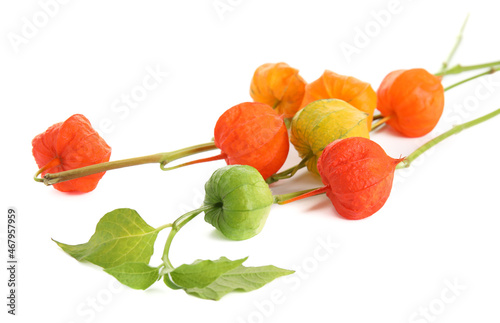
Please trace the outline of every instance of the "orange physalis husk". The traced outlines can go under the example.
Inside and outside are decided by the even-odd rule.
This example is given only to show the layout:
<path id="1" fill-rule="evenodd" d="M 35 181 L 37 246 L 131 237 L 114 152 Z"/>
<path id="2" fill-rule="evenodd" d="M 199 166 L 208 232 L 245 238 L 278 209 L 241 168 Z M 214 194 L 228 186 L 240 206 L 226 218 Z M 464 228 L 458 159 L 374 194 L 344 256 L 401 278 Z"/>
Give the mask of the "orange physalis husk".
<path id="1" fill-rule="evenodd" d="M 303 78 L 299 75 L 299 71 L 285 63 L 268 63 L 262 65 L 257 68 L 252 79 L 250 89 L 250 95 L 254 101 L 267 104 L 274 108 L 279 115 L 283 114 L 285 118 L 292 118 L 299 109 L 304 95 L 304 90 L 306 83 Z"/>
<path id="2" fill-rule="evenodd" d="M 359 110 L 368 114 L 368 129 L 370 129 L 374 111 L 377 105 L 377 97 L 375 92 L 372 88 L 370 84 L 359 80 L 359 79 L 349 76 L 340 75 L 326 69 L 321 77 L 315 81 L 306 85 L 304 97 L 301 106 L 301 108 L 305 107 L 311 102 L 321 99 L 339 99 L 347 102 Z"/>
<path id="3" fill-rule="evenodd" d="M 47 129 L 45 132 L 38 135 L 32 140 L 32 152 L 38 166 L 42 171 L 41 173 L 42 177 L 48 172 L 55 173 L 100 163 L 109 161 L 111 153 L 111 149 L 107 144 L 92 127 L 88 119 L 80 114 L 75 114 L 63 122 L 55 124 Z M 65 182 L 54 184 L 54 188 L 63 192 L 89 192 L 93 190 L 104 174 L 104 172 L 99 173 L 72 180 Z"/>
<path id="4" fill-rule="evenodd" d="M 397 70 L 390 73 L 383 80 L 377 92 L 378 99 L 377 108 L 384 117 L 389 117 L 386 123 L 405 136 L 410 137 L 419 137 L 427 134 L 432 131 L 438 122 L 442 114 L 444 106 L 444 90 L 441 82 L 441 78 L 433 75 L 421 68 L 406 70 Z"/>

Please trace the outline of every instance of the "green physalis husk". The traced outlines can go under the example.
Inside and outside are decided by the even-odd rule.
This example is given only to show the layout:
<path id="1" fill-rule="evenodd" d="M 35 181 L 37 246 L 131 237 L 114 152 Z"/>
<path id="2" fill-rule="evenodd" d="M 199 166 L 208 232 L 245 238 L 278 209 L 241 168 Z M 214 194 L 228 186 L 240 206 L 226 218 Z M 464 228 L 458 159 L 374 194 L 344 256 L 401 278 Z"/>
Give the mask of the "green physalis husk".
<path id="1" fill-rule="evenodd" d="M 205 185 L 206 194 L 204 204 L 213 207 L 205 212 L 205 221 L 211 224 L 225 236 L 230 239 L 235 240 L 243 240 L 248 239 L 258 234 L 262 229 L 268 217 L 273 200 L 273 195 L 260 173 L 254 168 L 250 166 L 240 165 L 230 165 L 216 170 Z"/>

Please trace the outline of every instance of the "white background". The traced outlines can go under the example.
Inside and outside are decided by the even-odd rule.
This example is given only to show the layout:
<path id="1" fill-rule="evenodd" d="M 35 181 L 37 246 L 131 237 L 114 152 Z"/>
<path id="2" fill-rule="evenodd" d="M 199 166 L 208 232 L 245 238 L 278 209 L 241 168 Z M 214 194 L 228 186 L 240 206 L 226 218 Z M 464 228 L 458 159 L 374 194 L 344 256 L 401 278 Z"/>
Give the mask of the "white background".
<path id="1" fill-rule="evenodd" d="M 82 264 L 62 252 L 50 238 L 71 244 L 87 242 L 101 216 L 117 207 L 135 208 L 150 225 L 157 227 L 202 204 L 204 184 L 214 170 L 225 164 L 221 161 L 163 173 L 156 164 L 108 172 L 90 194 L 64 194 L 31 180 L 37 168 L 31 153 L 31 139 L 51 125 L 79 112 L 85 115 L 96 128 L 110 121 L 111 125 L 100 132 L 113 150 L 112 160 L 172 150 L 209 141 L 217 118 L 231 106 L 249 100 L 249 84 L 255 68 L 264 63 L 283 61 L 298 69 L 306 81 L 312 82 L 328 69 L 370 82 L 375 90 L 385 75 L 394 69 L 420 67 L 436 72 L 449 52 L 467 12 L 471 14 L 463 41 L 453 63 L 472 64 L 500 60 L 498 8 L 490 1 L 453 1 L 399 0 L 396 12 L 377 23 L 376 15 L 391 6 L 389 1 L 308 1 L 220 0 L 233 8 L 219 15 L 212 1 L 69 1 L 59 6 L 46 21 L 39 1 L 24 1 L 3 1 L 0 6 L 1 170 L 1 259 L 6 259 L 6 213 L 9 205 L 18 209 L 18 316 L 7 315 L 7 306 L 1 305 L 2 322 L 98 322 L 195 321 L 242 322 L 491 322 L 499 320 L 500 289 L 498 183 L 500 179 L 498 139 L 499 117 L 449 139 L 417 161 L 410 170 L 398 171 L 389 201 L 378 213 L 360 222 L 341 219 L 324 195 L 285 206 L 274 206 L 264 230 L 255 238 L 241 242 L 225 241 L 200 215 L 180 232 L 172 247 L 171 261 L 176 265 L 202 259 L 250 257 L 246 265 L 272 265 L 297 270 L 293 277 L 279 279 L 259 290 L 244 294 L 230 294 L 218 302 L 202 300 L 168 288 L 158 281 L 148 292 L 119 287 L 113 278 L 92 265 Z M 500 74 L 489 79 L 490 90 L 479 80 L 447 92 L 445 115 L 435 131 L 420 139 L 404 139 L 386 128 L 371 136 L 393 157 L 409 154 L 422 143 L 455 125 L 487 113 L 500 107 Z M 149 70 L 159 69 L 163 75 L 155 88 L 131 108 L 113 108 L 141 85 Z M 319 180 L 302 171 L 296 178 L 273 185 L 275 194 L 320 186 Z M 358 47 L 358 52 L 347 57 L 341 50 L 341 43 L 353 43 L 367 27 L 370 34 Z M 13 37 L 21 37 L 35 17 L 40 25 L 17 46 L 12 44 Z M 167 231 L 159 234 L 152 264 L 158 264 Z M 6 304 L 7 272 L 3 270 L 0 283 L 1 304 Z M 285 166 L 292 166 L 299 160 L 293 147 Z M 339 245 L 330 254 L 320 247 L 329 241 Z M 445 78 L 445 86 L 466 76 Z M 430 314 L 426 318 L 418 313 L 426 309 Z"/>

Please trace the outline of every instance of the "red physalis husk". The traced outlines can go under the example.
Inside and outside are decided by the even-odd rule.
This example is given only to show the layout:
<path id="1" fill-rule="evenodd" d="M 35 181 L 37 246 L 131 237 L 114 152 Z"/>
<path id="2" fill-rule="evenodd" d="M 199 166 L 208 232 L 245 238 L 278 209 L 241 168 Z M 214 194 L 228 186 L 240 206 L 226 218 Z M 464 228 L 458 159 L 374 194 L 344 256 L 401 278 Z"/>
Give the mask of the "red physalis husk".
<path id="1" fill-rule="evenodd" d="M 396 165 L 404 158 L 396 159 L 390 158 L 378 144 L 368 139 L 360 137 L 351 137 L 334 141 L 326 147 L 318 161 L 318 170 L 326 187 L 326 192 L 338 213 L 345 218 L 353 220 L 362 219 L 372 215 L 384 205 L 390 194 Z"/>
<path id="2" fill-rule="evenodd" d="M 406 70 L 397 70 L 390 73 L 385 77 L 377 91 L 377 108 L 384 117 L 389 117 L 386 123 L 400 133 L 408 137 L 418 137 L 423 136 L 432 131 L 438 122 L 442 114 L 444 106 L 444 91 L 441 81 L 441 77 L 433 75 L 421 68 Z"/>
<path id="3" fill-rule="evenodd" d="M 228 165 L 249 165 L 257 169 L 265 179 L 278 171 L 284 163 L 287 157 L 289 149 L 288 133 L 282 117 L 274 110 L 269 105 L 256 102 L 244 102 L 231 108 L 221 115 L 216 124 L 214 131 L 214 138 L 215 144 L 222 152 L 222 154 Z"/>
<path id="4" fill-rule="evenodd" d="M 224 159 L 228 165 L 248 165 L 257 169 L 265 179 L 276 173 L 283 165 L 287 157 L 289 149 L 289 142 L 287 129 L 283 119 L 283 115 L 280 115 L 267 104 L 256 102 L 245 102 L 234 106 L 224 112 L 219 118 L 214 129 L 214 145 L 221 150 L 220 154 L 215 156 L 191 161 L 178 166 L 174 166 L 175 168 L 222 159 Z"/>
<path id="5" fill-rule="evenodd" d="M 107 144 L 92 127 L 88 119 L 80 114 L 75 114 L 63 122 L 55 124 L 47 129 L 45 132 L 38 135 L 32 140 L 32 152 L 38 167 L 42 170 L 41 174 L 42 178 L 46 173 L 55 173 L 100 163 L 109 161 L 111 153 L 111 149 Z M 54 184 L 54 188 L 60 191 L 67 192 L 89 192 L 93 190 L 104 174 L 104 172 L 99 173 L 60 183 Z"/>

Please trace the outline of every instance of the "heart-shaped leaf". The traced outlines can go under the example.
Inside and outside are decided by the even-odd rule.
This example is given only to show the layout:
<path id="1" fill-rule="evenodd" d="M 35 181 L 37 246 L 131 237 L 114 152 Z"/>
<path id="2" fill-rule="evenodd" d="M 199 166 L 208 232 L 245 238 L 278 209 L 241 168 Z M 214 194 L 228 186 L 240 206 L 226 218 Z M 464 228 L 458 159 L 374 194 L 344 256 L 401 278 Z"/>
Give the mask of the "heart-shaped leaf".
<path id="1" fill-rule="evenodd" d="M 98 223 L 95 232 L 87 243 L 75 245 L 64 244 L 54 240 L 64 251 L 79 261 L 85 260 L 105 268 L 115 267 L 128 262 L 138 262 L 148 264 L 153 253 L 154 244 L 159 230 L 148 225 L 134 209 L 121 208 L 110 212 L 104 215 Z"/>

